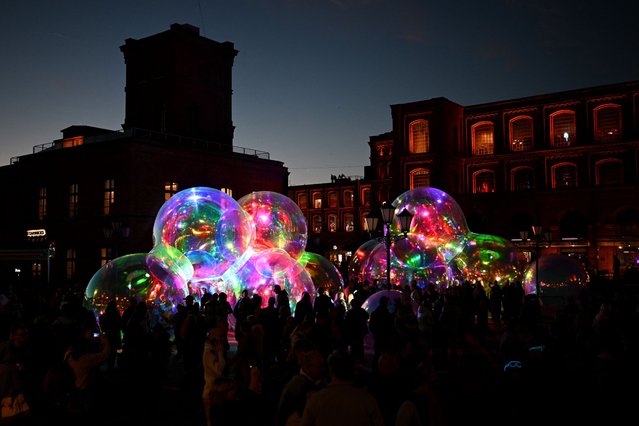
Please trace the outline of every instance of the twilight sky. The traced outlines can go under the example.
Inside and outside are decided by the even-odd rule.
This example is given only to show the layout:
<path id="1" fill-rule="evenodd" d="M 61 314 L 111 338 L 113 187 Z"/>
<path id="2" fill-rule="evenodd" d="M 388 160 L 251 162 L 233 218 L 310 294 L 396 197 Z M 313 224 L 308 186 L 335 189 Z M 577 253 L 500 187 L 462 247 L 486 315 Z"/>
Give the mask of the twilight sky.
<path id="1" fill-rule="evenodd" d="M 331 174 L 362 175 L 369 161 L 368 138 L 391 130 L 390 105 L 443 96 L 464 106 L 639 79 L 639 3 L 635 0 L 231 0 L 1 0 L 0 27 L 0 166 L 8 164 L 11 157 L 31 153 L 33 146 L 61 138 L 61 130 L 71 125 L 87 125 L 119 130 L 124 120 L 125 63 L 119 48 L 128 37 L 138 39 L 167 30 L 173 22 L 198 26 L 202 35 L 220 42 L 231 41 L 239 52 L 233 68 L 233 120 L 236 127 L 234 145 L 266 151 L 290 169 L 289 185 L 329 182 Z"/>

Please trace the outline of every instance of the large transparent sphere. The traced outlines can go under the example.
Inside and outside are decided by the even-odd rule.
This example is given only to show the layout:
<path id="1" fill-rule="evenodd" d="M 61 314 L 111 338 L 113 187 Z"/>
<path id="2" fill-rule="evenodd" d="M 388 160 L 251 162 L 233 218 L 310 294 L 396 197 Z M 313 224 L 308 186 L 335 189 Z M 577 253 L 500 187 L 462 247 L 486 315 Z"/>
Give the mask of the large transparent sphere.
<path id="1" fill-rule="evenodd" d="M 125 310 L 131 299 L 144 300 L 150 305 L 161 305 L 164 310 L 172 312 L 188 293 L 186 285 L 176 287 L 177 282 L 163 282 L 152 275 L 147 266 L 147 253 L 135 253 L 116 258 L 102 266 L 92 277 L 85 290 L 85 306 L 94 312 L 97 317 L 103 313 L 106 306 L 113 299 L 121 313 Z"/>
<path id="2" fill-rule="evenodd" d="M 315 289 L 328 289 L 331 295 L 344 288 L 344 282 L 342 276 L 336 266 L 325 257 L 318 254 L 306 251 L 302 255 L 298 261 L 311 276 Z"/>
<path id="3" fill-rule="evenodd" d="M 420 235 L 436 246 L 446 262 L 450 261 L 462 251 L 465 245 L 465 236 L 469 231 L 463 211 L 454 199 L 446 193 L 438 189 L 430 187 L 422 187 L 407 191 L 395 199 L 392 204 L 395 208 L 395 217 L 393 226 L 396 232 L 400 229 L 398 214 L 405 209 L 413 215 L 410 228 L 410 233 Z"/>
<path id="4" fill-rule="evenodd" d="M 249 214 L 253 221 L 255 229 L 255 239 L 252 247 L 257 251 L 277 248 L 286 251 L 291 257 L 298 259 L 304 251 L 307 243 L 307 226 L 305 218 L 299 207 L 289 198 L 279 193 L 268 191 L 261 191 L 248 194 L 238 200 L 239 205 Z"/>
<path id="5" fill-rule="evenodd" d="M 373 313 L 378 308 L 382 297 L 386 297 L 388 300 L 387 310 L 394 314 L 399 303 L 404 303 L 410 304 L 415 313 L 417 310 L 417 304 L 411 300 L 409 294 L 403 292 L 399 290 L 381 290 L 374 293 L 365 300 L 362 306 L 362 308 L 366 310 L 369 315 Z"/>
<path id="6" fill-rule="evenodd" d="M 348 279 L 350 283 L 364 282 L 363 271 L 363 264 L 367 259 L 370 253 L 374 248 L 381 243 L 377 240 L 373 239 L 364 243 L 356 250 L 354 254 L 351 258 L 349 262 L 348 269 Z"/>
<path id="7" fill-rule="evenodd" d="M 561 254 L 550 254 L 539 257 L 538 266 L 535 261 L 530 262 L 525 272 L 523 284 L 526 294 L 536 294 L 536 269 L 538 268 L 542 302 L 546 304 L 562 304 L 568 301 L 569 298 L 577 298 L 579 294 L 586 284 L 588 279 L 588 275 L 582 264 L 577 260 L 569 256 Z"/>
<path id="8" fill-rule="evenodd" d="M 527 264 L 527 260 L 524 254 L 510 241 L 501 237 L 487 234 L 480 234 L 469 232 L 467 244 L 462 253 L 453 260 L 453 264 L 458 268 L 461 277 L 474 281 L 479 280 L 486 285 L 494 281 L 502 282 L 511 281 L 521 281 Z"/>
<path id="9" fill-rule="evenodd" d="M 166 201 L 157 213 L 153 228 L 153 245 L 164 244 L 175 248 L 192 260 L 194 268 L 194 279 L 207 279 L 220 276 L 249 248 L 253 241 L 254 230 L 251 218 L 234 199 L 227 194 L 217 189 L 205 187 L 194 187 L 179 192 Z"/>

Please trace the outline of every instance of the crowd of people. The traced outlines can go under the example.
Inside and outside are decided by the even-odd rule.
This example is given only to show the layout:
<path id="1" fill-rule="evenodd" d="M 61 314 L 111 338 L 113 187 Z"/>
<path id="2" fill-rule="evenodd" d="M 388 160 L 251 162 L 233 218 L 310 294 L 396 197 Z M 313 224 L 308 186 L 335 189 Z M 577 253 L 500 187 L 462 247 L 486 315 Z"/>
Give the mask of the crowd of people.
<path id="1" fill-rule="evenodd" d="M 364 308 L 374 293 L 391 289 L 365 282 L 338 289 L 322 288 L 315 294 L 305 293 L 292 304 L 287 291 L 276 285 L 267 301 L 245 289 L 232 306 L 225 292 L 188 295 L 173 314 L 161 321 L 152 315 L 146 302 L 132 298 L 122 314 L 112 302 L 99 317 L 83 306 L 83 293 L 79 287 L 51 293 L 13 293 L 0 297 L 0 394 L 2 398 L 23 394 L 31 410 L 8 420 L 45 424 L 62 420 L 67 424 L 108 424 L 117 416 L 120 423 L 145 424 L 162 418 L 157 399 L 176 364 L 182 368 L 179 393 L 189 402 L 183 407 L 198 424 L 209 426 L 230 424 L 297 425 L 366 425 L 393 426 L 454 424 L 483 417 L 495 423 L 538 421 L 549 415 L 588 419 L 595 415 L 622 412 L 628 396 L 623 387 L 639 376 L 636 361 L 639 351 L 639 302 L 635 293 L 609 282 L 594 282 L 550 311 L 533 295 L 526 295 L 520 282 L 486 283 L 465 281 L 446 287 L 415 282 L 379 298 L 377 306 Z M 451 378 L 461 387 L 462 374 L 481 377 L 478 389 L 453 388 Z"/>

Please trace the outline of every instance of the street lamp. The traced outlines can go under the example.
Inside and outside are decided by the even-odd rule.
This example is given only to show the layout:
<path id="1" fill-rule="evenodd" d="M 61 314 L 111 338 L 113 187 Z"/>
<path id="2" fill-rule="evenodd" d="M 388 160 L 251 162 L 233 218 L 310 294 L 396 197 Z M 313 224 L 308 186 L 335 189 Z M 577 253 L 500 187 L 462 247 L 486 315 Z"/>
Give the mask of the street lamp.
<path id="1" fill-rule="evenodd" d="M 537 300 L 541 303 L 541 289 L 539 277 L 539 254 L 540 238 L 542 230 L 542 225 L 533 225 L 531 228 L 535 238 L 535 284 L 537 296 Z"/>
<path id="2" fill-rule="evenodd" d="M 51 267 L 52 259 L 54 258 L 56 251 L 55 243 L 54 242 L 50 242 L 47 249 L 47 287 L 50 288 L 51 276 Z"/>
<path id="3" fill-rule="evenodd" d="M 406 237 L 409 230 L 413 215 L 405 207 L 397 216 L 400 226 L 400 233 L 396 235 L 392 235 L 391 226 L 393 222 L 395 207 L 388 203 L 384 202 L 380 207 L 381 217 L 384 235 L 383 235 L 386 251 L 386 284 L 390 287 L 391 257 L 391 247 L 392 243 Z M 379 216 L 371 212 L 365 219 L 368 230 L 372 232 L 376 230 L 380 220 Z"/>

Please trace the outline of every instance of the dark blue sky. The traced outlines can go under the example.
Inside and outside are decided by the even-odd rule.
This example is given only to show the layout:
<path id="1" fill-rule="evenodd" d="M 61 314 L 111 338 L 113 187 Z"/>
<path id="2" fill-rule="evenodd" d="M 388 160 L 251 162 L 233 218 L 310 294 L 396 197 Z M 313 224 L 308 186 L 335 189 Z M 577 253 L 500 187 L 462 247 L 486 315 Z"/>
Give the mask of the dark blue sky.
<path id="1" fill-rule="evenodd" d="M 76 123 L 119 130 L 124 119 L 125 64 L 119 48 L 127 38 L 141 38 L 167 30 L 172 23 L 187 23 L 199 27 L 202 35 L 218 41 L 232 41 L 239 52 L 233 70 L 233 118 L 236 129 L 234 145 L 268 151 L 273 159 L 283 161 L 291 172 L 289 183 L 295 185 L 330 181 L 330 174 L 363 175 L 364 166 L 369 163 L 368 138 L 391 130 L 390 105 L 443 96 L 462 106 L 639 79 L 639 2 L 632 0 L 470 0 L 466 1 L 368 0 L 83 0 L 3 0 L 0 18 L 0 165 L 8 164 L 10 157 L 30 153 L 33 146 L 60 138 L 60 130 Z"/>

